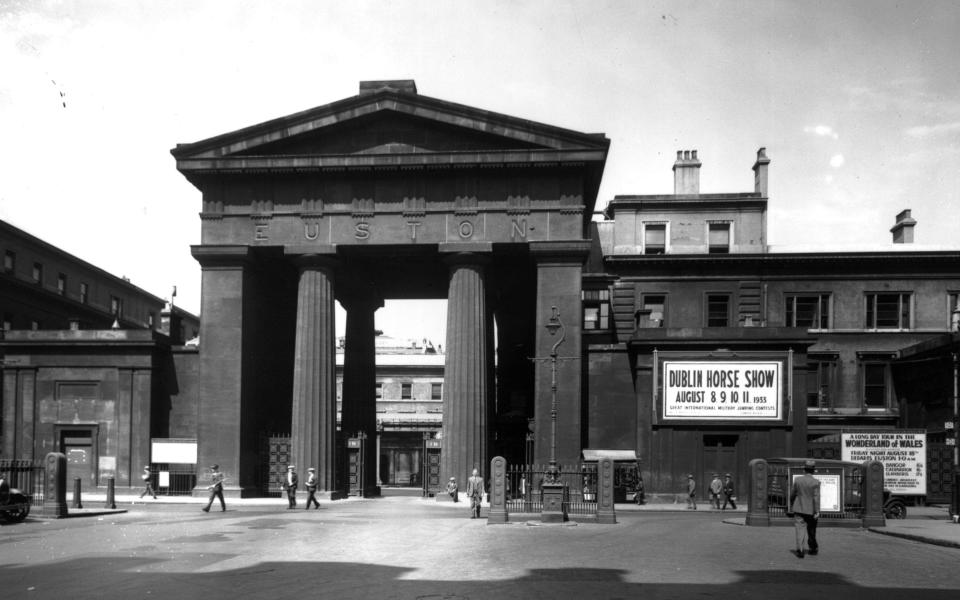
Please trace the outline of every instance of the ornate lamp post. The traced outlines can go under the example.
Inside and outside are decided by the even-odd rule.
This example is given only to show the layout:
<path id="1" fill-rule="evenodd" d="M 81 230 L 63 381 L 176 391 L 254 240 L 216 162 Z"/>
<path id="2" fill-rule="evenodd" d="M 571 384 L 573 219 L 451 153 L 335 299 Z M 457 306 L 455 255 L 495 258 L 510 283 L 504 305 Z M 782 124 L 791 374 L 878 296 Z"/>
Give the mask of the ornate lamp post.
<path id="1" fill-rule="evenodd" d="M 556 459 L 556 439 L 557 403 L 557 375 L 558 347 L 563 343 L 565 336 L 565 329 L 559 315 L 558 309 L 553 305 L 551 316 L 545 326 L 549 332 L 551 336 L 555 336 L 559 330 L 560 337 L 553 345 L 550 353 L 551 371 L 551 448 L 549 465 L 545 477 L 545 483 L 560 484 L 560 474 Z"/>
<path id="2" fill-rule="evenodd" d="M 953 371 L 953 413 L 952 417 L 953 435 L 953 475 L 951 489 L 951 514 L 956 524 L 960 513 L 960 406 L 958 406 L 958 398 L 960 394 L 960 349 L 955 346 L 952 353 Z M 951 331 L 955 334 L 960 333 L 960 295 L 958 295 L 957 302 L 952 312 Z"/>

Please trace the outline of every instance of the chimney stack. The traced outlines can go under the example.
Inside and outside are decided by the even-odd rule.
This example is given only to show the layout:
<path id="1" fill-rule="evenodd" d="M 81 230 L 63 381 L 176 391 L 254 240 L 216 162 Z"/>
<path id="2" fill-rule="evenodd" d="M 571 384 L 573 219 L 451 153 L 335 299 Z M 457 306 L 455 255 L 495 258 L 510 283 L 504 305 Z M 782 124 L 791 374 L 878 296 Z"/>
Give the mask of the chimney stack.
<path id="1" fill-rule="evenodd" d="M 673 168 L 675 176 L 675 184 L 674 195 L 697 195 L 700 193 L 699 188 L 699 171 L 701 164 L 697 156 L 697 150 L 677 150 L 677 158 Z"/>
<path id="2" fill-rule="evenodd" d="M 893 235 L 893 243 L 898 244 L 910 244 L 914 242 L 914 228 L 918 221 L 911 218 L 911 209 L 904 209 L 896 217 L 896 223 L 890 230 Z"/>
<path id="3" fill-rule="evenodd" d="M 382 91 L 390 91 L 411 94 L 417 94 L 417 88 L 414 80 L 378 80 L 374 81 L 361 81 L 359 84 L 359 95 L 362 96 L 373 94 Z"/>
<path id="4" fill-rule="evenodd" d="M 760 147 L 757 152 L 757 158 L 755 163 L 752 168 L 755 174 L 755 192 L 764 198 L 768 197 L 768 167 L 770 160 L 765 153 L 766 147 Z"/>

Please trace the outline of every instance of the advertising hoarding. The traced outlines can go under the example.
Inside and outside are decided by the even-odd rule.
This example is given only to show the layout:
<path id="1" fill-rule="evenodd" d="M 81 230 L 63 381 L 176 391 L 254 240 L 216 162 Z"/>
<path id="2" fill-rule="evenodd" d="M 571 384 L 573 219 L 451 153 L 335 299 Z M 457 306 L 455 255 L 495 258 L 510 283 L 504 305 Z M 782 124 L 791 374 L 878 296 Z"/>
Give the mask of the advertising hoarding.
<path id="1" fill-rule="evenodd" d="M 663 405 L 663 418 L 681 420 L 775 421 L 783 419 L 782 393 L 783 388 L 781 361 L 670 361 L 664 360 L 662 373 Z"/>
<path id="2" fill-rule="evenodd" d="M 870 431 L 842 432 L 841 437 L 841 460 L 860 463 L 872 460 L 880 461 L 884 467 L 884 489 L 892 494 L 903 495 L 926 495 L 926 433 L 922 431 L 886 430 L 888 431 Z"/>

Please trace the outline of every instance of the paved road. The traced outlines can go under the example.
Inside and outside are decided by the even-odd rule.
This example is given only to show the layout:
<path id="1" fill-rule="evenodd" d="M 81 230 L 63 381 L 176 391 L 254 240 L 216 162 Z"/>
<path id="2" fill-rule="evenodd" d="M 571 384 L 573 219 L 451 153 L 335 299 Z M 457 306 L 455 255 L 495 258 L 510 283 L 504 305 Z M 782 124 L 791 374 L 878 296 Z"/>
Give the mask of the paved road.
<path id="1" fill-rule="evenodd" d="M 318 511 L 290 511 L 270 506 L 247 506 L 206 514 L 196 505 L 135 505 L 128 513 L 79 519 L 33 520 L 0 528 L 0 598 L 198 598 L 422 598 L 426 599 L 499 598 L 826 598 L 883 600 L 887 598 L 956 598 L 960 589 L 960 549 L 938 547 L 851 529 L 822 529 L 820 555 L 799 560 L 791 554 L 792 530 L 785 528 L 751 528 L 722 523 L 719 513 L 620 513 L 618 525 L 535 526 L 522 523 L 496 526 L 468 518 L 466 509 L 411 497 L 327 503 Z"/>

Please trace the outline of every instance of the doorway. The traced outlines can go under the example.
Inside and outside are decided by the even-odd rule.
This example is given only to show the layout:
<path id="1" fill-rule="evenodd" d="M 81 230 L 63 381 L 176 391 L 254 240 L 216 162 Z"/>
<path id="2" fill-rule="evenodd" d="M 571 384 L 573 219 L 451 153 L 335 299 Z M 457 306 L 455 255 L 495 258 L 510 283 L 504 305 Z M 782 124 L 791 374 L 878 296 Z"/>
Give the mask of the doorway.
<path id="1" fill-rule="evenodd" d="M 80 478 L 82 489 L 88 490 L 97 486 L 96 472 L 97 458 L 96 454 L 97 442 L 97 426 L 70 426 L 61 428 L 58 432 L 59 449 L 67 458 L 67 489 L 72 491 L 75 478 Z"/>
<path id="2" fill-rule="evenodd" d="M 703 439 L 703 482 L 701 488 L 709 499 L 709 485 L 714 473 L 719 474 L 721 479 L 726 473 L 730 473 L 735 484 L 739 489 L 737 444 L 739 440 L 739 435 L 723 434 L 704 434 Z"/>

